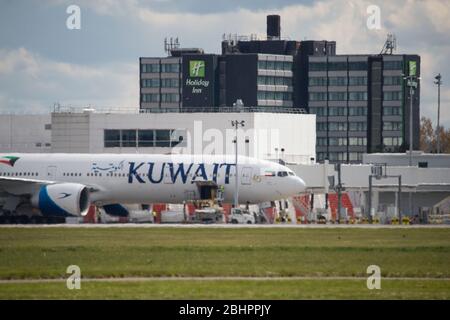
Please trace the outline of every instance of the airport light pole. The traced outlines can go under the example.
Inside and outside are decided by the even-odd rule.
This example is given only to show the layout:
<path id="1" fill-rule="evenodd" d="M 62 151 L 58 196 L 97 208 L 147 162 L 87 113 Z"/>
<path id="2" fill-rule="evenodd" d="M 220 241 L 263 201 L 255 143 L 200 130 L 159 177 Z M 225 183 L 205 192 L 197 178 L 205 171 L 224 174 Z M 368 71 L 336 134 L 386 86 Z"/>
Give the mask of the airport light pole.
<path id="1" fill-rule="evenodd" d="M 438 102 L 437 121 L 437 144 L 437 152 L 439 155 L 440 151 L 440 87 L 442 83 L 442 78 L 440 73 L 436 76 L 435 77 L 436 81 L 434 81 L 434 84 L 437 84 L 438 88 Z"/>
<path id="2" fill-rule="evenodd" d="M 421 78 L 414 75 L 410 75 L 408 76 L 404 76 L 403 79 L 407 81 L 407 85 L 409 88 L 410 105 L 409 116 L 409 166 L 412 167 L 412 163 L 413 141 L 413 101 L 414 89 L 417 88 L 418 82 L 418 80 Z M 409 208 L 410 214 L 411 216 L 413 212 L 412 199 L 412 193 L 410 190 L 409 195 Z"/>
<path id="3" fill-rule="evenodd" d="M 238 209 L 239 203 L 239 181 L 238 160 L 238 129 L 239 127 L 243 127 L 245 126 L 245 122 L 244 120 L 240 121 L 236 120 L 232 120 L 231 122 L 233 127 L 235 128 L 235 141 L 234 139 L 235 147 L 235 186 L 234 203 L 234 207 Z"/>

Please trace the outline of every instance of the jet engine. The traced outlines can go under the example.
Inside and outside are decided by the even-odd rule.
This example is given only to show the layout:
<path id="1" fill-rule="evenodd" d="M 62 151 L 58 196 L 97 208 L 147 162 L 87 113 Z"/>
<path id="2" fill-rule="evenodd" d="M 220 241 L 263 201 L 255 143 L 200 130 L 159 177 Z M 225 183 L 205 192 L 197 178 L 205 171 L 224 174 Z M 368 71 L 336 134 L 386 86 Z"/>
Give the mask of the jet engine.
<path id="1" fill-rule="evenodd" d="M 89 193 L 87 187 L 81 184 L 75 183 L 60 183 L 58 184 L 54 184 L 42 186 L 38 192 L 31 197 L 31 202 L 32 206 L 40 210 L 43 216 L 84 216 L 87 214 L 89 207 Z"/>

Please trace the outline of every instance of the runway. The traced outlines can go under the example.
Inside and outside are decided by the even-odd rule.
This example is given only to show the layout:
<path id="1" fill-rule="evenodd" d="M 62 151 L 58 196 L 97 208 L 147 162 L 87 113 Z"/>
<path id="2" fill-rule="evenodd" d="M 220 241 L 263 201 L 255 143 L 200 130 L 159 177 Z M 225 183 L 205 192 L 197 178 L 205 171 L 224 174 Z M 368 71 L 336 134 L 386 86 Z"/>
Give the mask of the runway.
<path id="1" fill-rule="evenodd" d="M 308 229 L 362 229 L 450 229 L 450 224 L 434 225 L 392 225 L 370 224 L 156 224 L 112 223 L 110 224 L 22 224 L 10 224 L 0 225 L 0 228 L 150 228 L 178 228 L 182 229 L 203 228 L 209 229 L 213 228 L 222 229 L 234 229 L 241 228 L 252 229 L 291 228 Z"/>

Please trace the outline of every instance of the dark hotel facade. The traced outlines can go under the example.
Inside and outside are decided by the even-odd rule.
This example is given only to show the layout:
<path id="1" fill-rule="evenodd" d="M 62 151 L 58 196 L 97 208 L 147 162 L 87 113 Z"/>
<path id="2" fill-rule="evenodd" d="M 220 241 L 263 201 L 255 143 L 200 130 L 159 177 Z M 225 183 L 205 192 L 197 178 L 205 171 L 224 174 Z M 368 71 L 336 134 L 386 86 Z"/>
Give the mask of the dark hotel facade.
<path id="1" fill-rule="evenodd" d="M 259 40 L 255 37 L 245 38 L 223 38 L 221 54 L 206 54 L 199 48 L 174 48 L 168 57 L 140 57 L 140 107 L 142 112 L 218 112 L 231 109 L 236 100 L 241 99 L 244 105 L 256 111 L 287 112 L 307 112 L 317 114 L 317 139 L 316 143 L 317 161 L 328 159 L 332 162 L 361 163 L 363 153 L 384 152 L 403 152 L 409 148 L 409 128 L 410 96 L 403 75 L 412 75 L 420 77 L 420 57 L 416 55 L 394 54 L 337 55 L 335 41 L 305 41 L 285 40 L 280 37 L 280 17 L 276 15 L 267 16 L 267 39 Z M 414 150 L 419 147 L 420 83 L 412 96 Z"/>

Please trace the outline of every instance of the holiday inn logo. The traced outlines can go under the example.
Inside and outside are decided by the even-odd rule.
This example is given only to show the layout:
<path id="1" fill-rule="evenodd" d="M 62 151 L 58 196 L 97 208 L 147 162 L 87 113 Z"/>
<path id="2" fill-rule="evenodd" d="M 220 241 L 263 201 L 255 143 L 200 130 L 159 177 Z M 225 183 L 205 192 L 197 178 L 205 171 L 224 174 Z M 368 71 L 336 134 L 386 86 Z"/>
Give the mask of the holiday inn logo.
<path id="1" fill-rule="evenodd" d="M 15 163 L 19 158 L 20 157 L 10 156 L 2 156 L 4 157 L 0 157 L 0 162 L 1 164 L 5 164 L 10 166 L 13 167 Z"/>
<path id="2" fill-rule="evenodd" d="M 201 60 L 192 60 L 190 61 L 189 62 L 189 73 L 190 77 L 205 77 L 205 61 Z"/>

